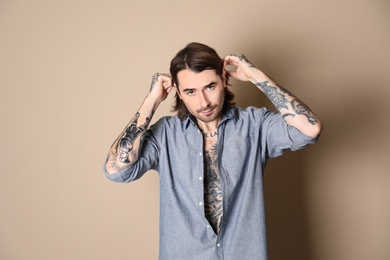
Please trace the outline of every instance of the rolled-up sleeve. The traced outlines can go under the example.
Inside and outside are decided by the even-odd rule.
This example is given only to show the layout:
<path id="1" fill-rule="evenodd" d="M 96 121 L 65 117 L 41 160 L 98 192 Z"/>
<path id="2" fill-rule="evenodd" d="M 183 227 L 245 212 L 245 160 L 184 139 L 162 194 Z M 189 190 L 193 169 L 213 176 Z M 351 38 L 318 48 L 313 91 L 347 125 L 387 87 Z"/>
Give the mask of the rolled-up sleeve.
<path id="1" fill-rule="evenodd" d="M 144 175 L 147 171 L 155 168 L 158 162 L 159 146 L 151 130 L 147 130 L 143 135 L 141 139 L 140 146 L 138 153 L 138 160 L 125 169 L 115 174 L 109 174 L 106 170 L 105 164 L 103 170 L 107 178 L 113 181 L 118 182 L 130 182 L 138 179 Z"/>
<path id="2" fill-rule="evenodd" d="M 319 137 L 310 137 L 306 135 L 301 132 L 296 128 L 286 123 L 281 114 L 267 111 L 264 118 L 263 129 L 265 131 L 266 143 L 268 157 L 273 158 L 281 155 L 288 150 L 295 151 L 303 148 L 310 144 L 315 144 Z"/>

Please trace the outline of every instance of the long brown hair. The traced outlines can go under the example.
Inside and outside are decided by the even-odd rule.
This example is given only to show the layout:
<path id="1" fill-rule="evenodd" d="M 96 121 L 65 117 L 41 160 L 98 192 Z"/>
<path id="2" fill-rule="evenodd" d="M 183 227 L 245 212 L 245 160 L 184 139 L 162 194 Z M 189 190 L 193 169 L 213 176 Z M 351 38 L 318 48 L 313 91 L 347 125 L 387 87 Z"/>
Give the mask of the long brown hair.
<path id="1" fill-rule="evenodd" d="M 180 71 L 185 69 L 189 69 L 195 72 L 201 72 L 205 70 L 215 70 L 216 74 L 222 78 L 223 68 L 223 59 L 221 59 L 215 50 L 207 45 L 195 42 L 191 42 L 186 47 L 179 51 L 176 55 L 172 60 L 170 64 L 170 73 L 172 77 L 172 83 L 178 87 L 178 80 L 177 76 Z M 173 111 L 177 111 L 178 116 L 182 119 L 186 118 L 190 114 L 177 92 L 175 98 L 175 103 L 173 107 Z M 224 100 L 223 111 L 224 112 L 229 108 L 235 107 L 234 94 L 226 86 L 225 91 L 225 96 Z M 228 86 L 228 75 L 226 75 L 226 83 Z"/>

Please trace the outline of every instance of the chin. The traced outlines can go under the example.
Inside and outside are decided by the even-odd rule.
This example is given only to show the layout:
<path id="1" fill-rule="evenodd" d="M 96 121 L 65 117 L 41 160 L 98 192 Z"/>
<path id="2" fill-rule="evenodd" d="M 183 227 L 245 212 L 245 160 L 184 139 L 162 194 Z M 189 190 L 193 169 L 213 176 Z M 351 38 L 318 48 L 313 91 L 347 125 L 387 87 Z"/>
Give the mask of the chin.
<path id="1" fill-rule="evenodd" d="M 197 119 L 203 122 L 208 123 L 214 121 L 218 119 L 219 114 L 215 115 L 211 115 L 206 117 L 204 116 L 198 116 Z"/>

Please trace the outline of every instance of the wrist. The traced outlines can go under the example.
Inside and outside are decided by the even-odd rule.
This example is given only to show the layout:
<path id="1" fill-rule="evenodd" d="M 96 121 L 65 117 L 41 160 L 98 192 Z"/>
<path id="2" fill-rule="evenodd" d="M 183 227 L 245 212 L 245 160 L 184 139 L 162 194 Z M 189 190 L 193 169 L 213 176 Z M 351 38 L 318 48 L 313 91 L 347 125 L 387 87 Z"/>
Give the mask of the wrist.
<path id="1" fill-rule="evenodd" d="M 153 94 L 149 93 L 146 97 L 144 101 L 144 103 L 149 105 L 149 106 L 153 107 L 154 112 L 158 107 L 162 101 L 162 99 L 155 96 Z"/>
<path id="2" fill-rule="evenodd" d="M 257 69 L 256 71 L 251 78 L 250 81 L 254 84 L 266 81 L 269 81 L 270 80 L 268 76 L 264 73 L 261 71 Z"/>

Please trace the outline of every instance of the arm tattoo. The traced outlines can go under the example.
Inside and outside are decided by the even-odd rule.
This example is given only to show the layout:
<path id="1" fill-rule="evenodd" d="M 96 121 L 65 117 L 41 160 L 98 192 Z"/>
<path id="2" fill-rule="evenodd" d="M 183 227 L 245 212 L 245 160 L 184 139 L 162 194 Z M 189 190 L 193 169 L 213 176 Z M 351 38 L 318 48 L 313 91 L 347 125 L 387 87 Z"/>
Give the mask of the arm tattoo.
<path id="1" fill-rule="evenodd" d="M 267 85 L 268 81 L 263 81 L 265 82 L 255 83 L 255 85 L 261 88 L 266 96 L 270 99 L 273 104 L 279 111 L 283 108 L 288 109 L 288 101 L 285 95 L 280 92 L 277 91 L 279 90 L 275 87 Z"/>
<path id="2" fill-rule="evenodd" d="M 289 116 L 294 117 L 297 115 L 290 113 L 285 113 L 284 115 L 283 113 L 283 118 L 285 118 Z"/>
<path id="3" fill-rule="evenodd" d="M 290 103 L 293 110 L 296 114 L 306 116 L 310 124 L 314 125 L 318 123 L 317 119 L 313 116 L 310 110 L 304 103 L 300 101 L 292 94 L 287 90 L 279 86 L 280 92 L 277 87 L 269 86 L 267 81 L 263 81 L 265 82 L 255 83 L 255 85 L 261 88 L 265 94 L 280 112 L 281 108 L 289 109 L 287 104 Z M 291 113 L 284 113 L 283 118 L 289 117 L 287 116 L 295 117 L 295 114 Z M 289 102 L 284 93 L 288 95 L 294 99 Z"/>
<path id="4" fill-rule="evenodd" d="M 299 115 L 303 115 L 307 117 L 309 123 L 313 125 L 317 124 L 318 121 L 317 120 L 311 113 L 308 107 L 304 104 L 295 99 L 291 101 L 291 105 L 294 111 Z"/>
<path id="5" fill-rule="evenodd" d="M 217 235 L 219 232 L 220 226 L 223 214 L 222 192 L 221 187 L 218 170 L 217 161 L 217 143 L 215 143 L 209 151 L 205 151 L 205 155 L 204 159 L 205 163 L 204 186 L 205 215 Z"/>
<path id="6" fill-rule="evenodd" d="M 133 150 L 135 140 L 145 131 L 148 126 L 150 121 L 149 117 L 146 118 L 146 122 L 143 124 L 138 126 L 137 124 L 140 116 L 139 112 L 138 111 L 133 120 L 125 131 L 123 135 L 119 140 L 117 150 L 119 154 L 119 161 L 123 163 L 130 163 L 129 156 L 130 154 Z M 135 151 L 134 155 L 138 155 Z"/>
<path id="7" fill-rule="evenodd" d="M 150 91 L 152 89 L 154 85 L 157 81 L 158 79 L 161 74 L 159 73 L 155 73 L 152 78 L 151 86 L 150 87 Z"/>

